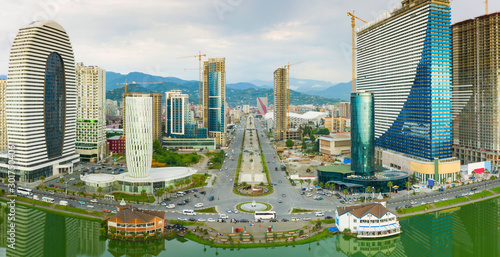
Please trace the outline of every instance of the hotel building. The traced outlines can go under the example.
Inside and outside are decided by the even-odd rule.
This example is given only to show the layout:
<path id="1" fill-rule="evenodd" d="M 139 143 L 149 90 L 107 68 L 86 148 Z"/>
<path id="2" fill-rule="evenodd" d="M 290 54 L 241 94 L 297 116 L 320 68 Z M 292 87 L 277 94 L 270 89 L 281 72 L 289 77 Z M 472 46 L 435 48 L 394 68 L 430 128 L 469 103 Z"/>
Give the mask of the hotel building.
<path id="1" fill-rule="evenodd" d="M 500 100 L 498 96 L 500 93 L 498 72 L 500 68 L 500 47 L 498 43 L 500 36 L 500 13 L 498 12 L 455 23 L 452 27 L 453 57 L 453 94 L 472 92 L 469 100 L 453 123 L 454 135 L 453 151 L 455 157 L 459 158 L 463 164 L 491 161 L 492 169 L 498 170 L 500 165 Z"/>
<path id="2" fill-rule="evenodd" d="M 357 30 L 357 89 L 374 93 L 376 163 L 387 168 L 401 169 L 417 176 L 422 182 L 430 179 L 439 180 L 454 180 L 460 168 L 460 163 L 456 158 L 452 158 L 452 135 L 451 38 L 451 20 L 449 0 L 403 0 L 401 7 L 390 13 L 383 14 L 381 18 L 365 25 Z"/>
<path id="3" fill-rule="evenodd" d="M 60 25 L 53 21 L 39 21 L 30 24 L 20 29 L 13 42 L 9 59 L 9 66 L 6 99 L 6 108 L 7 138 L 9 144 L 15 146 L 15 179 L 21 182 L 36 182 L 41 176 L 48 177 L 73 170 L 73 164 L 79 161 L 79 155 L 75 152 L 76 134 L 76 106 L 77 92 L 75 78 L 75 65 L 72 47 L 68 35 Z M 7 156 L 0 156 L 0 173 L 5 177 L 8 171 Z"/>
<path id="4" fill-rule="evenodd" d="M 83 63 L 78 63 L 76 67 L 77 97 L 77 112 L 76 135 L 76 152 L 80 154 L 80 160 L 88 162 L 94 162 L 104 159 L 106 152 L 106 135 L 105 131 L 106 123 L 105 111 L 106 103 L 106 71 L 96 66 L 84 66 Z"/>

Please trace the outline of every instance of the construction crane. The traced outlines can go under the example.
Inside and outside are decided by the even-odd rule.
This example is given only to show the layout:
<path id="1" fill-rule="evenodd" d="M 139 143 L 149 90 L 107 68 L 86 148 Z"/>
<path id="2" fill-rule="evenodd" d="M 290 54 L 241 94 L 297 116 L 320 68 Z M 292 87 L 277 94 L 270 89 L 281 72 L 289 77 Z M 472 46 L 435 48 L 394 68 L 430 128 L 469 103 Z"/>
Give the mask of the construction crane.
<path id="1" fill-rule="evenodd" d="M 127 85 L 138 84 L 162 84 L 165 82 L 135 82 L 127 83 L 127 79 L 126 78 L 125 83 L 117 83 L 117 85 L 124 85 L 124 94 L 128 93 L 127 92 Z"/>
<path id="2" fill-rule="evenodd" d="M 300 61 L 302 62 L 299 62 L 291 64 L 288 61 L 288 64 L 283 67 L 286 67 L 287 69 L 287 115 L 287 132 L 288 134 L 289 126 L 289 117 L 288 112 L 290 111 L 289 107 L 290 109 L 290 74 L 289 69 L 290 71 L 290 66 L 296 65 L 302 63 L 304 63 L 304 61 Z M 286 138 L 286 132 L 285 134 L 285 140 Z"/>
<path id="3" fill-rule="evenodd" d="M 206 57 L 206 54 L 201 54 L 201 52 L 200 50 L 198 55 L 190 56 L 179 57 L 176 59 L 188 58 L 192 58 L 194 57 L 199 59 L 199 94 L 199 101 L 198 110 L 201 110 L 201 100 L 202 96 L 201 89 L 201 73 L 202 69 L 201 67 L 202 57 Z M 187 70 L 186 68 L 185 70 Z"/>
<path id="4" fill-rule="evenodd" d="M 355 32 L 355 19 L 357 19 L 365 23 L 367 23 L 367 22 L 360 18 L 354 15 L 354 9 L 351 14 L 351 12 L 347 12 L 347 16 L 351 16 L 352 36 L 352 92 L 355 92 L 355 83 L 356 85 L 355 76 Z"/>

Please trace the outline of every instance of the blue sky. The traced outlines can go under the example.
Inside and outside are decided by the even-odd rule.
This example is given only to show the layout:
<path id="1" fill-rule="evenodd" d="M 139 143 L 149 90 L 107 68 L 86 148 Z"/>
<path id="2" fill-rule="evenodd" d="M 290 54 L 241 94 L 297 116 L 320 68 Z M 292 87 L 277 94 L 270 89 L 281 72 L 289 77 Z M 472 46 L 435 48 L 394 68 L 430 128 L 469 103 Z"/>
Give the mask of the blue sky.
<path id="1" fill-rule="evenodd" d="M 349 81 L 351 76 L 351 62 L 350 57 L 351 35 L 350 20 L 346 13 L 354 9 L 358 16 L 368 21 L 376 19 L 381 13 L 390 11 L 399 4 L 400 0 L 221 0 L 186 0 L 178 1 L 140 0 L 26 0 L 4 2 L 0 11 L 0 74 L 7 74 L 9 53 L 12 41 L 20 28 L 34 20 L 52 19 L 62 25 L 68 33 L 74 49 L 76 62 L 100 66 L 107 70 L 123 73 L 138 71 L 161 76 L 173 76 L 185 79 L 198 79 L 197 71 L 193 70 L 199 66 L 196 58 L 179 59 L 175 57 L 194 55 L 200 50 L 210 57 L 226 57 L 227 82 L 250 81 L 256 79 L 270 81 L 274 70 L 288 62 L 305 61 L 291 69 L 291 77 L 329 81 L 334 83 Z M 452 23 L 484 14 L 484 0 L 454 0 L 452 4 Z M 500 1 L 489 1 L 490 12 L 500 11 Z"/>

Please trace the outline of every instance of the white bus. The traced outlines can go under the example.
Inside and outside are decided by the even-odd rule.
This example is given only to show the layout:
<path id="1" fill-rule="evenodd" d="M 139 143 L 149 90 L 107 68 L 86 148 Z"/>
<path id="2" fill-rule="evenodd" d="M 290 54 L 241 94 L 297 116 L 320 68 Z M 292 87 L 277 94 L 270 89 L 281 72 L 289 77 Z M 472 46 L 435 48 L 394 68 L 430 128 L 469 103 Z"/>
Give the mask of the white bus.
<path id="1" fill-rule="evenodd" d="M 42 197 L 42 201 L 49 202 L 50 203 L 54 203 L 54 199 L 49 197 Z"/>
<path id="2" fill-rule="evenodd" d="M 19 195 L 23 195 L 26 196 L 31 195 L 33 194 L 33 190 L 28 188 L 19 187 L 17 188 L 17 192 Z"/>
<path id="3" fill-rule="evenodd" d="M 265 220 L 276 219 L 276 212 L 274 211 L 256 211 L 255 214 L 255 220 Z"/>

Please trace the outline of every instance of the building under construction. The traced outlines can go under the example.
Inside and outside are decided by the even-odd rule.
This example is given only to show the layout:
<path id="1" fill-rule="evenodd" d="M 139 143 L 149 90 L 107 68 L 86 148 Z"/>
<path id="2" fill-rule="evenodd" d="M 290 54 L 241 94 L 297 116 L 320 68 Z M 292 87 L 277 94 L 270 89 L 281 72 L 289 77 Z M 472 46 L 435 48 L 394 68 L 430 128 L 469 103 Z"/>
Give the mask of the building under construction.
<path id="1" fill-rule="evenodd" d="M 147 95 L 151 97 L 152 97 L 153 103 L 153 121 L 152 119 L 153 125 L 153 140 L 157 139 L 160 140 L 163 132 L 161 119 L 162 119 L 161 115 L 162 105 L 161 103 L 162 97 L 161 93 L 149 93 L 132 92 L 128 93 L 124 93 L 123 96 L 123 118 L 122 122 L 123 126 L 123 132 L 125 136 L 126 121 L 125 123 L 126 111 L 126 98 L 128 97 L 132 97 L 140 95 Z"/>
<path id="2" fill-rule="evenodd" d="M 275 140 L 285 140 L 287 137 L 288 120 L 287 118 L 288 110 L 287 77 L 287 69 L 283 67 L 284 68 L 278 68 L 274 73 L 274 104 L 273 131 L 273 135 Z"/>
<path id="3" fill-rule="evenodd" d="M 457 23 L 452 26 L 453 58 L 453 93 L 472 89 L 472 95 L 454 123 L 454 143 L 453 147 L 454 155 L 460 159 L 463 164 L 490 160 L 492 169 L 497 169 L 500 164 L 500 134 L 499 123 L 500 119 L 499 78 L 498 73 L 500 69 L 500 29 L 500 13 L 489 14 Z"/>
<path id="4" fill-rule="evenodd" d="M 226 126 L 226 120 L 225 116 L 226 112 L 225 77 L 225 58 L 209 58 L 208 61 L 205 61 L 203 67 L 203 127 L 208 129 L 209 137 L 216 139 L 216 145 L 223 148 L 226 144 L 227 139 Z"/>

